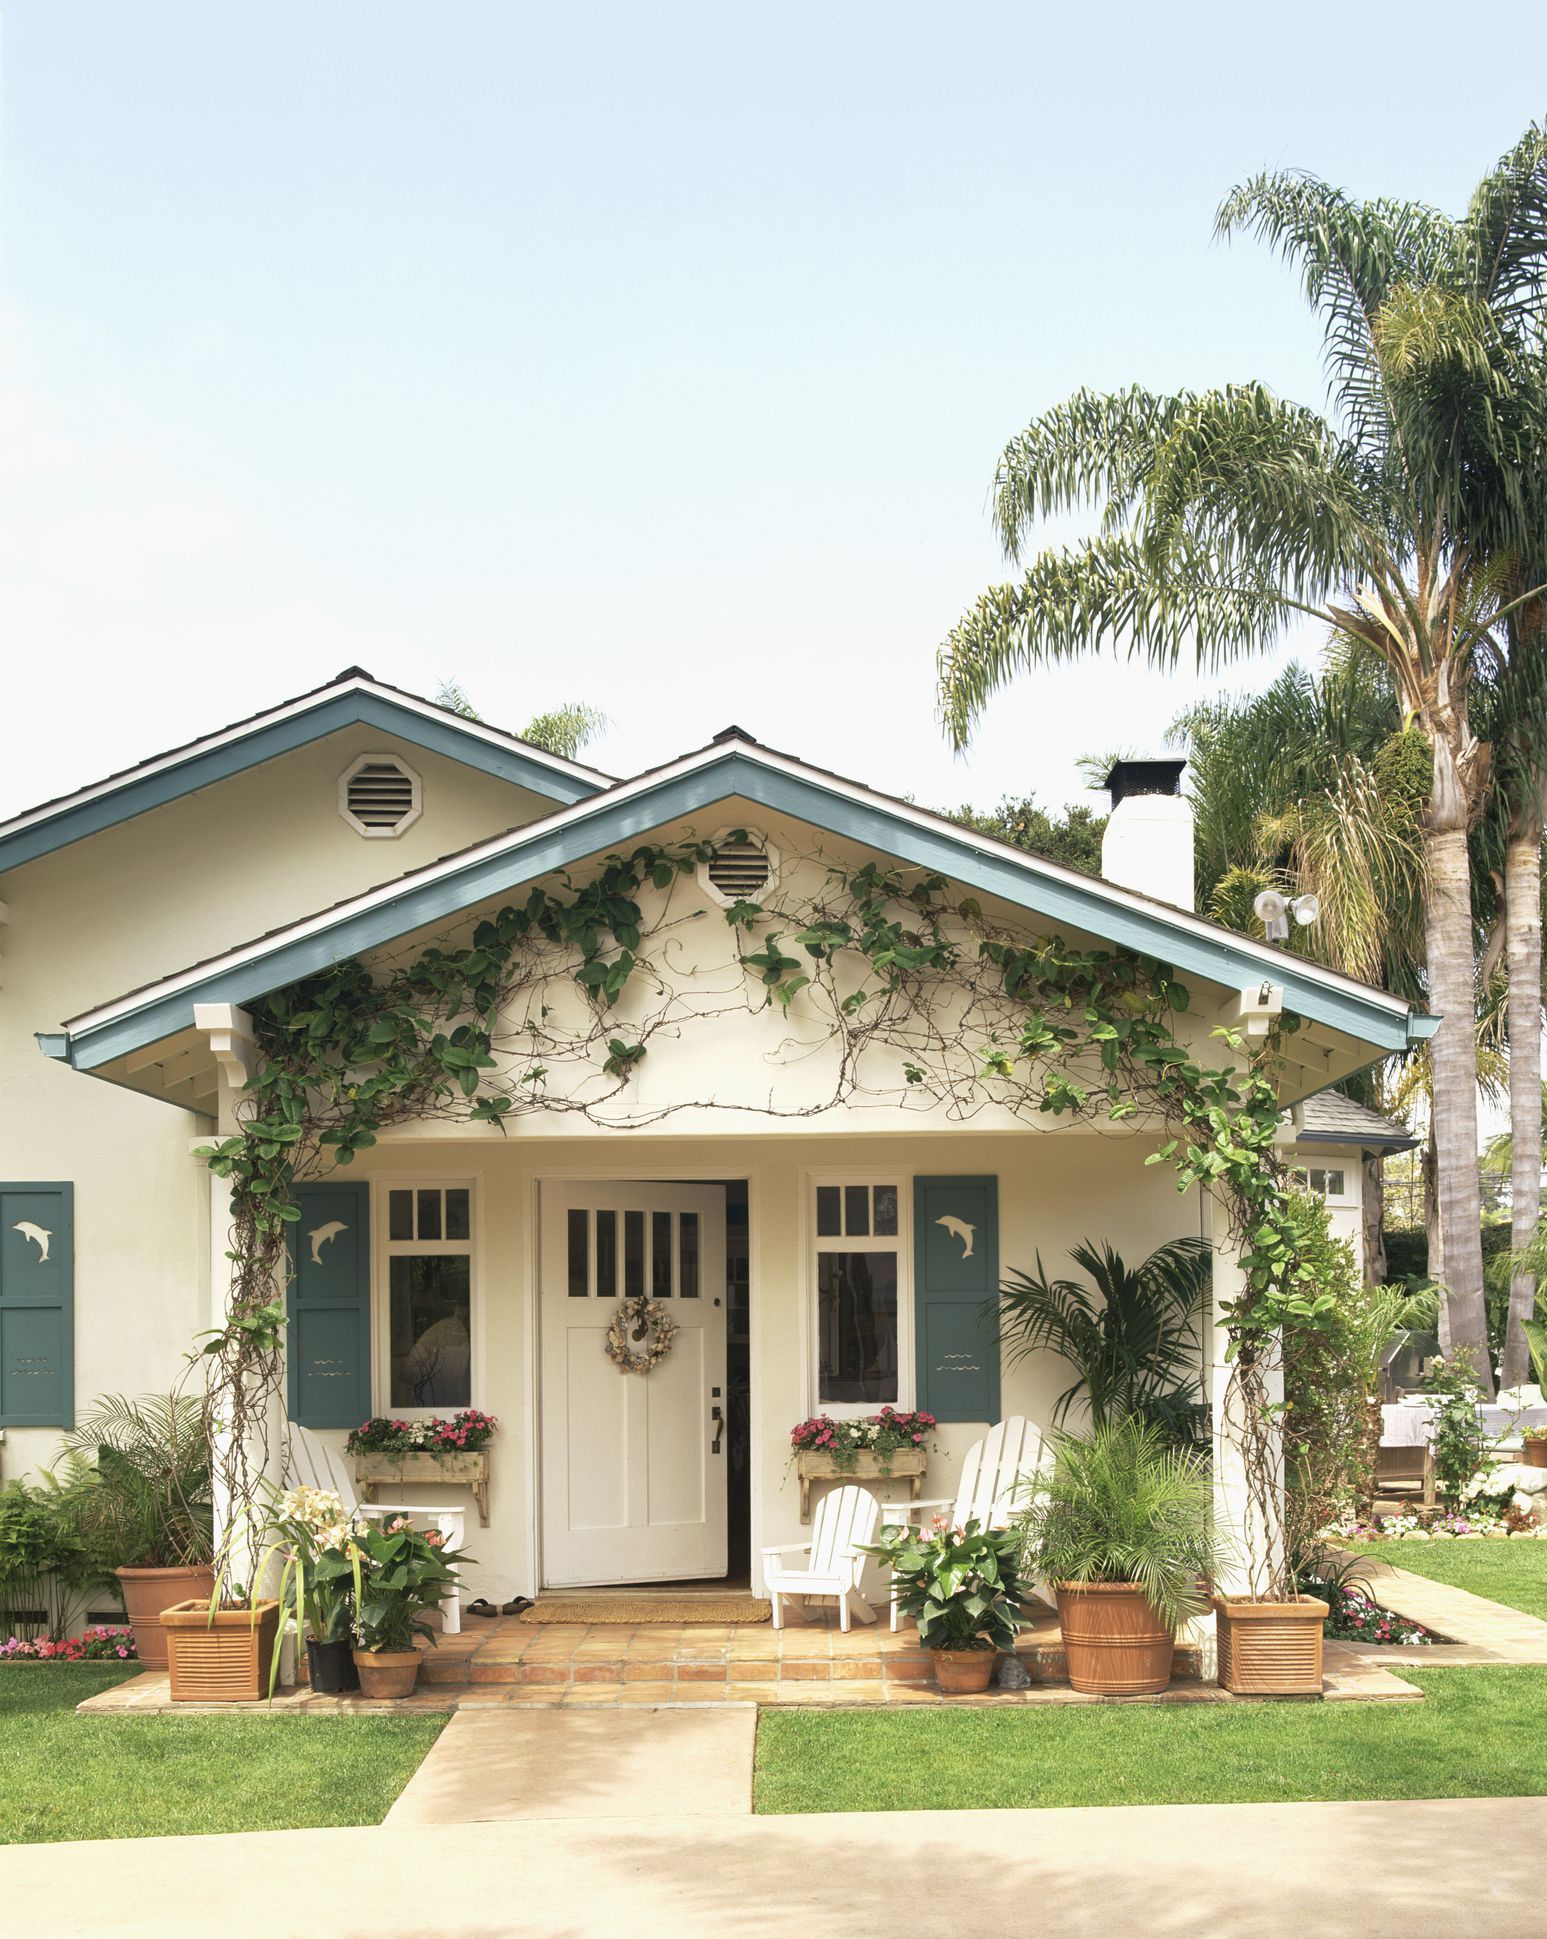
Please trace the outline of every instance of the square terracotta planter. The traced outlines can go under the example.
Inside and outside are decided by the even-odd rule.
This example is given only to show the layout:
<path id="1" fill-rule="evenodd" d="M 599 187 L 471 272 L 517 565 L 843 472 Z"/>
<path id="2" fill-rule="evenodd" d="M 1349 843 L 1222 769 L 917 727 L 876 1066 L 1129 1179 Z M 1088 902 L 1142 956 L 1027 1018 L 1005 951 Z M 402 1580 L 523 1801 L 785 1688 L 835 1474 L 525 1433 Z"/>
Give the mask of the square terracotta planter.
<path id="1" fill-rule="evenodd" d="M 1522 1449 L 1524 1465 L 1540 1468 L 1547 1468 L 1547 1438 L 1534 1438 L 1528 1437 L 1523 1440 Z"/>
<path id="2" fill-rule="evenodd" d="M 1256 1602 L 1248 1598 L 1215 1596 L 1219 1685 L 1237 1696 L 1321 1697 L 1324 1624 L 1330 1611 L 1326 1603 L 1306 1596 L 1284 1603 Z"/>
<path id="3" fill-rule="evenodd" d="M 171 1700 L 193 1702 L 256 1701 L 267 1694 L 278 1628 L 279 1600 L 264 1599 L 254 1609 L 210 1610 L 208 1599 L 182 1602 L 162 1612 L 161 1621 L 167 1642 Z"/>

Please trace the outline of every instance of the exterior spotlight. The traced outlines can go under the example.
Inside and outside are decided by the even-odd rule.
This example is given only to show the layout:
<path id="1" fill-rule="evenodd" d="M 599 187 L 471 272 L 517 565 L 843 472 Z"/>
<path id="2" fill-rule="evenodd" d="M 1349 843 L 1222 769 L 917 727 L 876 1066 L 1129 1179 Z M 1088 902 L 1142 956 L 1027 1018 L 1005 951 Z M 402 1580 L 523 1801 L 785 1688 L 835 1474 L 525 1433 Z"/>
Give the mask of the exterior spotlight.
<path id="1" fill-rule="evenodd" d="M 1298 926 L 1308 927 L 1318 919 L 1320 912 L 1319 899 L 1311 893 L 1289 899 L 1277 890 L 1268 889 L 1260 892 L 1254 900 L 1253 911 L 1263 923 L 1267 941 L 1286 943 L 1289 935 L 1289 918 L 1292 914 Z"/>

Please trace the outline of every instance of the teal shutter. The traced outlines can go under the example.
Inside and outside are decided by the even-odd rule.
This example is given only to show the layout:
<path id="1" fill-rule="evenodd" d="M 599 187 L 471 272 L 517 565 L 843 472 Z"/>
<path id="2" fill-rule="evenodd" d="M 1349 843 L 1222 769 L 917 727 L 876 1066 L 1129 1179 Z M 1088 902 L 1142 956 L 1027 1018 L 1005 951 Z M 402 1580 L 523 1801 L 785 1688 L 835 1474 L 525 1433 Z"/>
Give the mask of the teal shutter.
<path id="1" fill-rule="evenodd" d="M 914 1182 L 915 1301 L 919 1405 L 942 1421 L 995 1422 L 999 1416 L 1000 1355 L 997 1306 L 999 1276 L 997 1178 L 992 1176 L 917 1177 Z"/>
<path id="2" fill-rule="evenodd" d="M 330 1183 L 298 1187 L 301 1220 L 289 1227 L 291 1277 L 288 1292 L 288 1405 L 290 1418 L 301 1425 L 318 1428 L 354 1427 L 371 1414 L 369 1187 L 366 1183 Z"/>
<path id="3" fill-rule="evenodd" d="M 0 1427 L 73 1427 L 74 1421 L 73 1342 L 73 1186 L 68 1183 L 0 1185 Z"/>

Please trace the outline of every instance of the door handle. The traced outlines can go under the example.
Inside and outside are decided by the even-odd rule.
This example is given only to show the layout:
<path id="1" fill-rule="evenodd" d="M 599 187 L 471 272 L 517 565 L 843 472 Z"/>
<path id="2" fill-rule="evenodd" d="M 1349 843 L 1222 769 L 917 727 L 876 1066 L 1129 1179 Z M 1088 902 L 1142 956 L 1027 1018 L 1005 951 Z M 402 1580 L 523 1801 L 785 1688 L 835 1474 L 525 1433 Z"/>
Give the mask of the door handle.
<path id="1" fill-rule="evenodd" d="M 711 1410 L 711 1419 L 716 1423 L 714 1439 L 710 1450 L 713 1455 L 720 1455 L 725 1424 L 725 1417 L 720 1405 L 714 1405 Z"/>

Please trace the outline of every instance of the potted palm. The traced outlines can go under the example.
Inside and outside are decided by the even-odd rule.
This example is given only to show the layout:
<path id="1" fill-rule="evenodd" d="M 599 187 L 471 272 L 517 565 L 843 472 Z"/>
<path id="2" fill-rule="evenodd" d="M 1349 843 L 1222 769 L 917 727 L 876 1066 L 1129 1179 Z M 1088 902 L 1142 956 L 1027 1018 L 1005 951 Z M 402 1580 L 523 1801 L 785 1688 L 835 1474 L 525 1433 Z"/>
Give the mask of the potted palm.
<path id="1" fill-rule="evenodd" d="M 1030 1482 L 1031 1498 L 1014 1520 L 1021 1566 L 1030 1577 L 1051 1581 L 1055 1591 L 1070 1684 L 1078 1692 L 1097 1695 L 1154 1694 L 1170 1681 L 1175 1635 L 1184 1621 L 1208 1609 L 1203 1581 L 1220 1564 L 1221 1546 L 1213 1525 L 1211 1477 L 1206 1459 L 1171 1442 L 1162 1430 L 1134 1416 L 1097 1429 L 1088 1441 L 1064 1433 L 1053 1438 L 1054 1461 Z"/>
<path id="2" fill-rule="evenodd" d="M 916 1622 L 921 1641 L 931 1652 L 938 1687 L 946 1694 L 980 1693 L 989 1686 L 999 1651 L 1013 1649 L 1016 1632 L 1026 1625 L 1020 1611 L 1015 1537 L 1011 1532 L 983 1529 L 975 1518 L 960 1527 L 939 1514 L 927 1530 L 899 1527 L 884 1528 L 881 1540 L 867 1549 L 891 1568 L 898 1608 Z"/>
<path id="3" fill-rule="evenodd" d="M 63 1443 L 73 1463 L 70 1518 L 89 1550 L 111 1570 L 120 1585 L 140 1662 L 151 1670 L 168 1667 L 168 1650 L 161 1612 L 190 1598 L 208 1600 L 214 1587 L 210 1467 L 203 1406 L 195 1399 L 173 1396 L 145 1396 L 135 1402 L 119 1395 L 101 1397 Z"/>
<path id="4" fill-rule="evenodd" d="M 363 1694 L 368 1697 L 405 1697 L 413 1692 L 420 1658 L 414 1639 L 421 1636 L 435 1644 L 435 1633 L 424 1617 L 441 1602 L 456 1572 L 442 1550 L 443 1539 L 437 1531 L 417 1531 L 400 1515 L 385 1524 L 362 1524 L 351 1538 L 355 1588 L 354 1658 Z"/>

